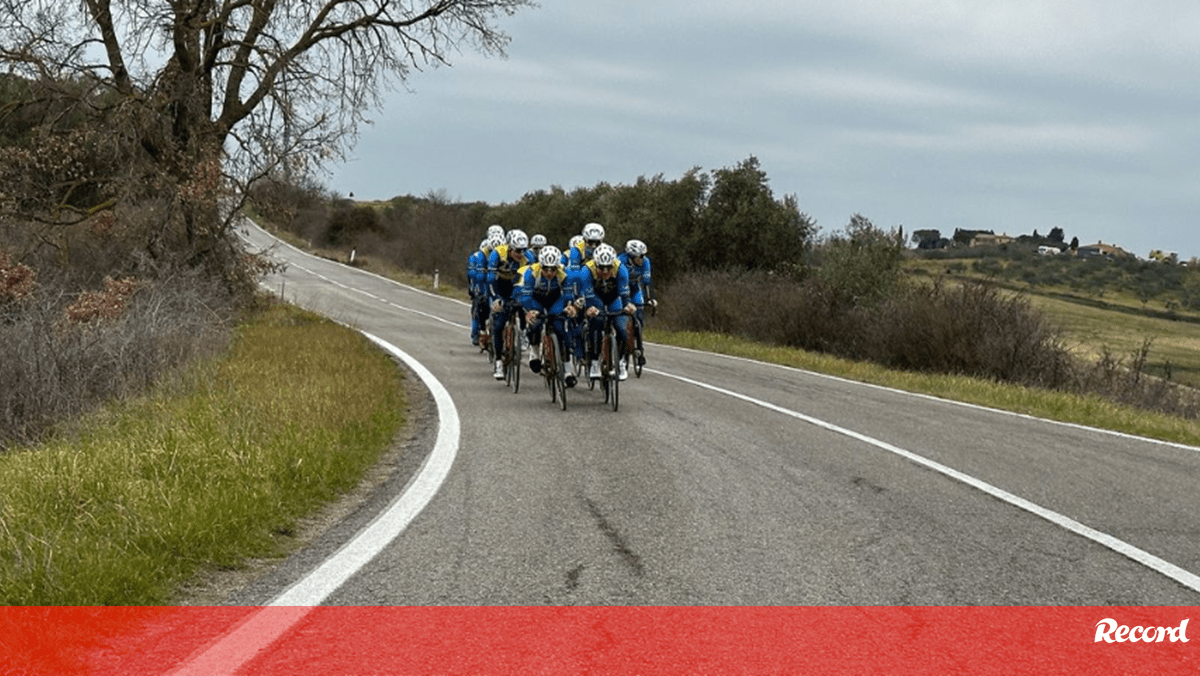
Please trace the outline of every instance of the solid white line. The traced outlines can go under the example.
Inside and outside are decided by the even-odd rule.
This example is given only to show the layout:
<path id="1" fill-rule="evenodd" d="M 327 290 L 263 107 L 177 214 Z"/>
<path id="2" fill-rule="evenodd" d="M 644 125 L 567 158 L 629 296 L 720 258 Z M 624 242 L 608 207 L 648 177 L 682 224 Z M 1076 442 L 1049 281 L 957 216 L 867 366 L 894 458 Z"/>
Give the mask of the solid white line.
<path id="1" fill-rule="evenodd" d="M 1031 513 L 1136 561 L 1194 591 L 1200 592 L 1200 577 L 1117 538 L 1089 527 L 1066 516 L 1045 508 L 971 476 L 888 443 L 816 418 L 732 391 L 688 378 L 654 369 L 654 373 L 747 402 L 803 421 L 832 432 L 846 436 L 898 455 L 908 460 L 972 487 L 1018 508 Z"/>
<path id="2" fill-rule="evenodd" d="M 1164 446 L 1200 453 L 1200 447 L 1176 442 L 1147 437 L 1075 423 L 1039 417 L 1027 414 L 944 398 L 928 394 L 903 390 L 888 386 L 845 378 L 838 376 L 749 358 L 670 345 L 652 344 L 658 347 L 744 362 L 804 374 L 837 382 L 874 389 L 926 400 L 1029 420 Z"/>
<path id="3" fill-rule="evenodd" d="M 460 435 L 460 420 L 454 403 L 445 387 L 419 362 L 393 345 L 364 331 L 366 337 L 401 360 L 421 378 L 434 397 L 439 417 L 439 427 L 434 448 L 417 474 L 386 510 L 316 569 L 274 599 L 267 609 L 261 610 L 173 673 L 182 676 L 194 676 L 232 673 L 278 639 L 356 573 L 405 530 L 432 499 L 446 479 L 456 457 Z"/>

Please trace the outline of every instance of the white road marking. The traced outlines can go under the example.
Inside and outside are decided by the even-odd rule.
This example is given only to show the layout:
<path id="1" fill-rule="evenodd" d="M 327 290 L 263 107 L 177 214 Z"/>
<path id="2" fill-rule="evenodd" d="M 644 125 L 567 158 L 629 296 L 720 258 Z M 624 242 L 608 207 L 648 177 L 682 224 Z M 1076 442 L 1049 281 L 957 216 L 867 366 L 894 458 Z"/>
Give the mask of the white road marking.
<path id="1" fill-rule="evenodd" d="M 1163 575 L 1196 592 L 1200 592 L 1200 576 L 1196 575 L 1117 538 L 1089 527 L 1066 516 L 1043 507 L 971 476 L 888 443 L 816 418 L 729 390 L 681 376 L 655 370 L 654 373 L 753 404 L 781 414 L 795 418 L 835 433 L 849 437 L 895 454 L 917 464 L 965 484 L 1099 544 L 1127 557 Z"/>
<path id="2" fill-rule="evenodd" d="M 258 612 L 174 672 L 179 676 L 230 674 L 278 639 L 356 573 L 405 530 L 436 494 L 448 475 L 457 454 L 460 436 L 460 420 L 454 403 L 445 387 L 419 362 L 393 345 L 364 331 L 365 336 L 401 360 L 421 378 L 434 397 L 439 419 L 439 426 L 434 448 L 416 475 L 386 510 L 317 568 L 273 600 L 268 607 Z"/>
<path id="3" fill-rule="evenodd" d="M 711 356 L 719 356 L 725 359 L 794 372 L 856 386 L 865 387 L 935 402 L 993 413 L 1070 428 L 1194 452 L 1200 452 L 1200 447 L 1176 442 L 1135 435 L 1127 433 L 1075 423 L 1039 417 L 1032 415 L 939 397 L 933 395 L 909 391 L 878 384 L 854 380 L 824 373 L 737 356 L 703 351 L 684 347 L 648 343 L 662 348 Z"/>

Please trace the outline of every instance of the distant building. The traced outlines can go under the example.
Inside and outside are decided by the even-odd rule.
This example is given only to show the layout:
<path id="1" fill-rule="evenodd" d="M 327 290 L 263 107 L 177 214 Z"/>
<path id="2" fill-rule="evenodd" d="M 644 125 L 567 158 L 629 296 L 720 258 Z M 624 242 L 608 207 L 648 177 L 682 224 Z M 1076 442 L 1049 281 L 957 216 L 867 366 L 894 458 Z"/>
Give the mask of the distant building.
<path id="1" fill-rule="evenodd" d="M 990 233 L 977 233 L 970 239 L 969 246 L 972 247 L 997 246 L 1003 244 L 1007 244 L 1012 242 L 1014 239 L 1006 234 L 1002 235 L 997 235 Z"/>
<path id="2" fill-rule="evenodd" d="M 1133 254 L 1115 245 L 1098 242 L 1095 244 L 1078 246 L 1078 257 L 1095 257 L 1120 258 L 1133 257 Z"/>
<path id="3" fill-rule="evenodd" d="M 1177 252 L 1169 252 L 1155 249 L 1151 251 L 1149 256 L 1150 260 L 1160 262 L 1175 264 L 1179 263 Z"/>

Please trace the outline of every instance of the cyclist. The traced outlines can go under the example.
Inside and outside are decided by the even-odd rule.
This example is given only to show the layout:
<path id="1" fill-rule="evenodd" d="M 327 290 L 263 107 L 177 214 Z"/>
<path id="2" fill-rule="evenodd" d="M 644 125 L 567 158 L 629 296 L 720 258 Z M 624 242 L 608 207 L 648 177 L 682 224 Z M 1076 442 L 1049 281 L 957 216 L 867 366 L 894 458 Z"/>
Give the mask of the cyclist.
<path id="1" fill-rule="evenodd" d="M 531 262 L 528 256 L 528 237 L 522 230 L 513 230 L 508 233 L 508 243 L 500 243 L 490 254 L 487 275 L 488 293 L 493 319 L 493 333 L 491 337 L 497 358 L 495 362 L 494 377 L 498 380 L 504 380 L 503 360 L 499 358 L 503 351 L 502 330 L 511 313 L 510 309 L 506 306 L 507 302 L 519 301 L 519 296 L 516 288 L 520 281 L 519 271 Z"/>
<path id="2" fill-rule="evenodd" d="M 581 267 L 593 257 L 595 249 L 602 244 L 605 236 L 605 228 L 599 223 L 592 222 L 585 225 L 581 232 L 582 241 L 577 245 L 572 245 L 570 253 L 570 265 L 577 269 Z"/>
<path id="3" fill-rule="evenodd" d="M 651 261 L 647 255 L 648 248 L 642 240 L 632 239 L 626 243 L 625 251 L 618 256 L 622 266 L 628 270 L 631 301 L 637 307 L 636 316 L 638 325 L 645 327 L 644 307 L 648 304 L 652 307 L 656 307 L 657 303 L 652 294 Z M 645 365 L 644 348 L 640 331 L 635 333 L 635 337 L 639 366 Z"/>
<path id="4" fill-rule="evenodd" d="M 530 249 L 531 257 L 534 262 L 538 262 L 541 249 L 547 244 L 547 238 L 541 234 L 534 234 L 530 239 Z"/>
<path id="5" fill-rule="evenodd" d="M 572 317 L 576 314 L 576 307 L 572 304 L 573 290 L 562 264 L 562 252 L 556 247 L 549 245 L 543 247 L 538 262 L 524 268 L 523 281 L 519 287 L 522 306 L 526 310 L 527 332 L 531 346 L 530 368 L 535 374 L 541 371 L 541 344 L 543 326 L 547 317 L 551 317 L 551 328 L 557 336 L 565 354 L 559 355 L 566 372 L 566 387 L 574 387 L 576 383 L 567 340 L 566 321 L 563 316 Z"/>
<path id="6" fill-rule="evenodd" d="M 608 244 L 600 244 L 595 250 L 592 258 L 579 273 L 586 306 L 585 314 L 591 319 L 588 330 L 591 338 L 588 346 L 592 362 L 588 378 L 600 378 L 599 349 L 603 339 L 604 321 L 603 313 L 624 313 L 613 319 L 618 336 L 618 351 L 623 351 L 629 336 L 628 316 L 636 312 L 636 306 L 631 303 L 627 271 L 620 263 L 615 249 Z M 621 381 L 627 379 L 627 371 L 621 353 L 612 357 L 618 364 L 618 376 Z"/>
<path id="7" fill-rule="evenodd" d="M 578 276 L 580 271 L 580 266 L 576 265 L 571 262 L 573 250 L 583 244 L 583 235 L 573 235 L 570 240 L 568 246 L 563 252 L 563 263 L 568 275 L 567 282 L 572 289 L 574 298 L 578 299 L 582 298 L 581 281 Z M 584 358 L 582 323 L 585 319 L 581 316 L 576 316 L 567 321 L 568 337 L 568 344 L 563 347 L 581 363 Z"/>
<path id="8" fill-rule="evenodd" d="M 574 250 L 581 247 L 584 241 L 582 235 L 577 234 L 571 237 L 568 245 L 564 252 L 564 262 L 566 265 L 567 269 L 572 270 L 578 269 L 579 265 L 572 263 Z"/>
<path id="9" fill-rule="evenodd" d="M 478 249 L 469 256 L 467 262 L 467 275 L 471 308 L 471 345 L 479 345 L 479 336 L 481 328 L 485 326 L 488 308 L 486 286 L 488 257 L 491 251 L 489 244 L 489 239 L 485 238 L 480 244 Z"/>

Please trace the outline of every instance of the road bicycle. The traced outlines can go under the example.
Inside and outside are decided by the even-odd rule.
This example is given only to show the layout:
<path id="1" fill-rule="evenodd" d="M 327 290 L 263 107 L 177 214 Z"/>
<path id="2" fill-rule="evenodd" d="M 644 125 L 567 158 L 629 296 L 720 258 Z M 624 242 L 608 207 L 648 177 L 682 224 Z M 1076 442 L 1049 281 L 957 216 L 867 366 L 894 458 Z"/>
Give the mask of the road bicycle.
<path id="1" fill-rule="evenodd" d="M 651 316 L 656 316 L 657 300 L 651 299 L 645 306 L 645 310 L 634 315 L 631 324 L 630 338 L 632 344 L 626 354 L 626 359 L 637 377 L 641 377 L 645 362 L 643 336 L 643 325 L 642 314 L 647 310 Z"/>
<path id="2" fill-rule="evenodd" d="M 565 353 L 558 336 L 553 327 L 554 321 L 559 319 L 562 315 L 542 315 L 541 364 L 540 369 L 550 393 L 551 403 L 559 403 L 561 410 L 565 411 L 567 406 L 566 394 L 567 390 L 566 380 L 567 376 L 564 357 Z"/>
<path id="3" fill-rule="evenodd" d="M 507 312 L 507 318 L 501 330 L 501 337 L 502 353 L 500 357 L 503 363 L 504 380 L 506 384 L 512 388 L 514 393 L 519 391 L 521 370 L 522 344 L 520 324 L 521 305 L 518 301 L 507 298 L 504 302 L 504 308 Z"/>
<path id="4" fill-rule="evenodd" d="M 493 323 L 492 314 L 488 308 L 487 316 L 483 323 L 478 339 L 479 351 L 485 355 L 489 365 L 494 364 L 495 358 L 496 360 L 493 342 L 490 337 L 493 335 Z M 478 303 L 486 307 L 488 303 L 486 296 L 478 296 L 473 300 L 473 304 Z M 473 307 L 473 312 L 479 311 Z"/>
<path id="5" fill-rule="evenodd" d="M 628 369 L 633 371 L 637 378 L 641 377 L 645 361 L 642 344 L 642 321 L 638 315 L 634 314 L 631 319 L 629 335 L 629 339 L 626 345 L 625 358 Z"/>
<path id="6" fill-rule="evenodd" d="M 626 366 L 634 372 L 637 378 L 641 377 L 645 361 L 644 354 L 643 331 L 644 323 L 642 319 L 644 312 L 648 311 L 652 316 L 656 316 L 657 300 L 651 299 L 645 306 L 632 316 L 630 324 L 629 339 L 625 353 Z"/>
<path id="7" fill-rule="evenodd" d="M 589 356 L 593 352 L 590 348 L 590 334 L 588 320 L 584 313 L 582 304 L 575 305 L 580 310 L 575 317 L 567 319 L 567 333 L 569 338 L 574 338 L 582 342 L 581 352 L 583 356 L 573 361 L 573 370 L 577 380 L 587 380 L 589 389 L 594 389 L 596 383 L 587 376 L 591 363 Z M 571 349 L 571 346 L 562 346 L 566 349 Z"/>
<path id="8" fill-rule="evenodd" d="M 619 407 L 619 391 L 620 387 L 619 366 L 620 345 L 615 320 L 625 312 L 604 312 L 604 327 L 601 334 L 600 355 L 600 373 L 599 384 L 604 394 L 604 401 L 615 413 Z"/>

